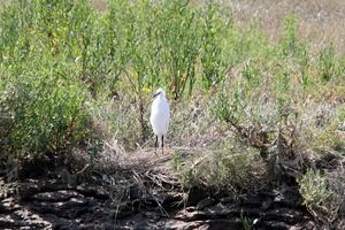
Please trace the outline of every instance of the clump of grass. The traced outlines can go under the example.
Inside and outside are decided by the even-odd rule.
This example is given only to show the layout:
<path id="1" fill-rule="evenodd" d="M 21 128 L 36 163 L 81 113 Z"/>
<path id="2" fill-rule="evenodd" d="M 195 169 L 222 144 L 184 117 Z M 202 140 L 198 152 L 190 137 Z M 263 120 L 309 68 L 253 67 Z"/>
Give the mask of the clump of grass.
<path id="1" fill-rule="evenodd" d="M 339 74 L 338 70 L 337 61 L 335 55 L 335 51 L 333 46 L 331 45 L 330 45 L 321 50 L 319 56 L 319 70 L 321 74 L 321 79 L 325 81 L 328 81 L 335 77 Z"/>
<path id="2" fill-rule="evenodd" d="M 306 173 L 299 181 L 300 187 L 300 191 L 302 195 L 304 198 L 304 203 L 308 206 L 312 208 L 311 206 L 316 205 L 314 206 L 319 207 L 325 204 L 329 199 L 332 195 L 331 191 L 327 188 L 327 182 L 326 177 L 322 176 L 320 171 L 314 171 L 310 169 Z"/>
<path id="3" fill-rule="evenodd" d="M 257 189 L 266 183 L 265 178 L 266 171 L 264 170 L 263 163 L 260 158 L 258 151 L 250 147 L 244 148 L 234 141 L 233 145 L 215 150 L 204 152 L 200 158 L 200 156 L 190 162 L 183 161 L 180 155 L 175 155 L 174 160 L 174 168 L 178 171 L 182 183 L 186 188 L 190 188 L 194 186 L 212 189 L 218 191 L 239 193 L 245 191 Z"/>
<path id="4" fill-rule="evenodd" d="M 331 174 L 322 173 L 321 171 L 309 169 L 298 181 L 299 185 L 299 190 L 304 200 L 303 202 L 306 206 L 314 216 L 325 223 L 329 224 L 333 222 L 339 215 L 339 211 L 343 204 L 343 197 L 339 194 L 336 193 L 339 192 L 339 185 L 341 185 L 343 178 L 342 176 L 335 180 L 331 178 Z"/>
<path id="5" fill-rule="evenodd" d="M 344 111 L 344 106 L 340 105 L 334 106 L 325 103 L 319 104 L 311 103 L 310 105 L 302 107 L 304 113 L 300 115 L 299 119 L 299 140 L 301 144 L 313 151 L 321 153 L 326 151 L 336 151 L 341 152 L 344 147 L 344 141 L 341 135 L 341 131 L 338 130 L 339 126 L 344 120 L 342 116 L 342 111 Z"/>

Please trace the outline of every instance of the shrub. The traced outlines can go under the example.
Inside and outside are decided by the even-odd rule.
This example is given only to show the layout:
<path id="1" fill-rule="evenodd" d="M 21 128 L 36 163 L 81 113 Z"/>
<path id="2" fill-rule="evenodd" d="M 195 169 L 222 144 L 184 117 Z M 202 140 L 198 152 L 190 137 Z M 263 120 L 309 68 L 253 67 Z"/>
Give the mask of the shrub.
<path id="1" fill-rule="evenodd" d="M 4 87 L 1 92 L 1 129 L 7 131 L 1 134 L 1 139 L 4 144 L 3 146 L 8 154 L 15 154 L 21 157 L 31 155 L 38 155 L 44 153 L 66 151 L 71 147 L 76 145 L 87 137 L 89 131 L 88 114 L 84 104 L 86 97 L 85 92 L 78 83 L 72 81 L 67 79 L 61 79 L 58 72 L 36 69 L 33 71 L 26 71 L 18 76 L 9 76 L 4 81 Z"/>
<path id="2" fill-rule="evenodd" d="M 224 51 L 222 45 L 226 32 L 229 28 L 230 24 L 229 22 L 230 16 L 222 14 L 223 13 L 220 9 L 222 6 L 209 2 L 203 11 L 203 20 L 201 20 L 202 26 L 203 26 L 201 34 L 201 54 L 200 59 L 202 66 L 203 73 L 202 80 L 203 86 L 207 89 L 221 82 L 224 76 L 225 64 L 223 59 Z"/>
<path id="3" fill-rule="evenodd" d="M 43 153 L 68 151 L 74 146 L 86 140 L 90 132 L 90 120 L 85 103 L 87 96 L 87 92 L 82 84 L 86 82 L 84 76 L 89 73 L 88 69 L 93 67 L 88 60 L 89 55 L 90 29 L 93 25 L 93 14 L 87 2 L 82 0 L 73 2 L 63 1 L 56 2 L 46 1 L 31 1 L 27 3 L 20 1 L 14 1 L 1 9 L 0 18 L 0 57 L 2 61 L 0 67 L 0 96 L 1 112 L 0 123 L 2 151 L 18 157 L 39 156 Z M 78 58 L 82 60 L 79 66 Z"/>

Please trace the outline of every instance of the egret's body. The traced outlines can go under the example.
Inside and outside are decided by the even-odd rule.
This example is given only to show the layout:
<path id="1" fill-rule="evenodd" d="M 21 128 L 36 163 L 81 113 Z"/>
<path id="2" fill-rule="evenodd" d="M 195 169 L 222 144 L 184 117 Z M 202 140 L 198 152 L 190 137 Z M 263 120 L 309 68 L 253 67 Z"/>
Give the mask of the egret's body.
<path id="1" fill-rule="evenodd" d="M 169 124 L 170 114 L 169 104 L 164 92 L 161 88 L 154 94 L 154 99 L 151 107 L 151 111 L 150 120 L 154 134 L 156 135 L 156 141 L 155 145 L 157 148 L 158 144 L 158 139 L 161 140 L 161 146 L 163 150 L 164 144 L 164 137 L 166 136 L 168 129 Z"/>

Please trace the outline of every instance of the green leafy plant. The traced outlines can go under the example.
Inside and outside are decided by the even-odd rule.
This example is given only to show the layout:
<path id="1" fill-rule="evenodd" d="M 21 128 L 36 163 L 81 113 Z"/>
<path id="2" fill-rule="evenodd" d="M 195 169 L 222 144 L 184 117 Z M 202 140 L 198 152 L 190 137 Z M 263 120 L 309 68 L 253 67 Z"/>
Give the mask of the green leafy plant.
<path id="1" fill-rule="evenodd" d="M 202 77 L 203 86 L 207 89 L 216 84 L 220 82 L 223 78 L 224 65 L 223 61 L 222 52 L 222 35 L 225 35 L 222 32 L 229 24 L 228 20 L 224 19 L 221 13 L 220 6 L 214 3 L 209 2 L 206 6 L 204 20 L 202 20 L 203 25 L 201 46 L 202 51 L 200 60 L 203 68 L 203 79 Z"/>
<path id="2" fill-rule="evenodd" d="M 88 136 L 88 117 L 87 112 L 84 106 L 85 98 L 85 93 L 78 84 L 60 79 L 53 73 L 46 73 L 40 72 L 32 73 L 26 72 L 26 74 L 18 77 L 18 79 L 9 81 L 2 94 L 0 103 L 4 109 L 1 120 L 3 125 L 7 125 L 6 142 L 7 152 L 11 153 L 16 153 L 20 156 L 35 155 L 50 152 L 58 152 L 74 146 Z"/>

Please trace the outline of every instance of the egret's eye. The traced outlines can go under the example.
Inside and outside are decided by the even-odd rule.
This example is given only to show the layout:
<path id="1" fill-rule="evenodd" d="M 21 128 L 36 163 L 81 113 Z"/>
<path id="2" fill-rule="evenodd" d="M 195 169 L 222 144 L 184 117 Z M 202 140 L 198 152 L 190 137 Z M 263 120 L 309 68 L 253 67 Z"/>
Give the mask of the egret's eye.
<path id="1" fill-rule="evenodd" d="M 154 94 L 153 93 L 153 98 L 154 98 L 160 94 L 162 92 L 158 92 Z"/>

